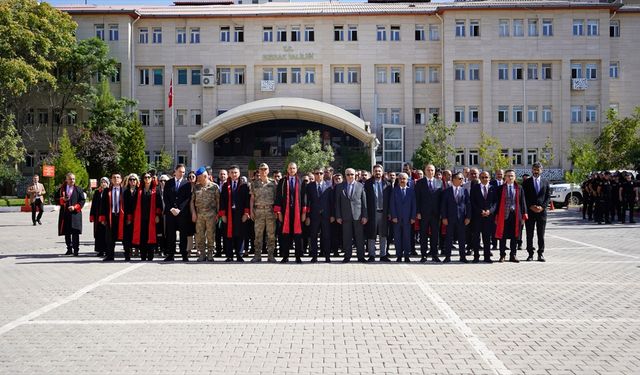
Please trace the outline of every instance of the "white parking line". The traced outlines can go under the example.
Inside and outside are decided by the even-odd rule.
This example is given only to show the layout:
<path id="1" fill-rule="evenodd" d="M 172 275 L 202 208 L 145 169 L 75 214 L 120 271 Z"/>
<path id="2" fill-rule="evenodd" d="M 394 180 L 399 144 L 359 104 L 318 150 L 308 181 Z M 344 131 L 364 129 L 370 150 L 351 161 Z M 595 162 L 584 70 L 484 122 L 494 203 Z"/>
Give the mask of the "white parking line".
<path id="1" fill-rule="evenodd" d="M 117 319 L 113 320 L 41 320 L 29 321 L 22 324 L 37 325 L 135 325 L 140 324 L 144 325 L 183 324 L 187 325 L 192 324 L 210 324 L 214 325 L 237 324 L 258 324 L 262 325 L 285 324 L 375 324 L 379 323 L 390 324 L 447 324 L 452 322 L 446 319 L 359 319 L 355 318 L 353 319 L 179 319 L 157 320 L 121 320 Z"/>
<path id="2" fill-rule="evenodd" d="M 135 281 L 131 282 L 117 282 L 109 283 L 109 285 L 201 285 L 254 286 L 357 286 L 362 285 L 366 286 L 387 285 L 416 285 L 416 282 L 379 282 L 375 281 L 367 282 L 245 282 L 239 281 L 235 282 L 231 281 L 196 281 L 192 282 L 186 281 Z"/>
<path id="3" fill-rule="evenodd" d="M 620 253 L 616 251 L 606 248 L 579 241 L 574 240 L 564 237 L 556 235 L 552 235 L 550 234 L 546 237 L 551 237 L 578 244 L 584 246 L 601 250 L 611 254 L 636 259 L 640 259 L 640 256 L 637 256 L 628 254 Z"/>
<path id="4" fill-rule="evenodd" d="M 423 292 L 438 308 L 444 315 L 467 340 L 473 348 L 489 366 L 494 373 L 501 375 L 511 374 L 511 370 L 507 369 L 503 362 L 498 359 L 494 352 L 489 349 L 484 342 L 483 342 L 475 335 L 471 329 L 458 315 L 439 295 L 439 294 L 418 276 L 412 272 L 407 271 L 416 281 Z"/>
<path id="5" fill-rule="evenodd" d="M 467 319 L 462 321 L 468 324 L 480 324 L 478 325 L 489 324 L 501 325 L 506 324 L 586 324 L 609 323 L 622 323 L 626 324 L 631 323 L 640 323 L 640 319 L 626 318 L 603 318 L 581 319 L 564 319 L 542 318 L 537 319 Z"/>
<path id="6" fill-rule="evenodd" d="M 93 283 L 88 285 L 72 294 L 58 301 L 49 304 L 39 309 L 34 311 L 0 327 L 0 335 L 10 331 L 15 328 L 32 320 L 60 306 L 78 299 L 92 290 L 104 284 L 138 268 L 142 267 L 146 263 L 139 263 L 109 275 L 106 277 Z"/>

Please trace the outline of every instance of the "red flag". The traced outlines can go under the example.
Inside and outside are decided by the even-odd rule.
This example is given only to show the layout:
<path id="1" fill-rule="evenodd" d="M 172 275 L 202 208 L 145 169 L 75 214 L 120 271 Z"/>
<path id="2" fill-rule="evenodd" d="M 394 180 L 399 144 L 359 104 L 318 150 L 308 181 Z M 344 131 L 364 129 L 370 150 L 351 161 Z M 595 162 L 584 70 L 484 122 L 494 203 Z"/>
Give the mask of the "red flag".
<path id="1" fill-rule="evenodd" d="M 168 98 L 168 107 L 171 108 L 173 104 L 173 79 L 171 78 L 169 91 Z"/>

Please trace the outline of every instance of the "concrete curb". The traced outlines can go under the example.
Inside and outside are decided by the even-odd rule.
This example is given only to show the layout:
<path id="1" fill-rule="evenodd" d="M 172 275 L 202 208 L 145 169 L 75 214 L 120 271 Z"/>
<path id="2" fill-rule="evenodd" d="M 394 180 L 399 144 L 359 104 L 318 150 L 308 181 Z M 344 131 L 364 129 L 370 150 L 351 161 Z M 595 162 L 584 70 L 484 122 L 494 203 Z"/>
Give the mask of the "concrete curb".
<path id="1" fill-rule="evenodd" d="M 21 210 L 22 206 L 13 206 L 11 207 L 0 207 L 0 213 L 15 212 L 21 212 Z M 46 205 L 44 206 L 43 207 L 43 211 L 46 212 L 50 212 L 57 211 L 59 210 L 59 206 L 55 205 Z M 26 213 L 30 213 L 30 210 L 29 212 Z"/>

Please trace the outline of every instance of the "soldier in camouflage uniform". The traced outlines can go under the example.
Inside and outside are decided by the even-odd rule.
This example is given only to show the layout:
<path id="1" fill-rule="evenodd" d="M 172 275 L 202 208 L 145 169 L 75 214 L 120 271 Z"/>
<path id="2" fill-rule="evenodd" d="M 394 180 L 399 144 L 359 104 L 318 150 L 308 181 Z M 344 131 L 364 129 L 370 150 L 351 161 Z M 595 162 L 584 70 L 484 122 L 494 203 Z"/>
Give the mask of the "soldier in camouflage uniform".
<path id="1" fill-rule="evenodd" d="M 273 208 L 276 188 L 276 182 L 268 177 L 269 173 L 269 166 L 265 163 L 261 163 L 259 167 L 259 178 L 251 183 L 250 190 L 250 214 L 255 226 L 255 255 L 251 262 L 260 262 L 262 253 L 264 232 L 266 228 L 267 242 L 268 262 L 273 263 L 274 262 L 276 218 L 273 212 Z"/>
<path id="2" fill-rule="evenodd" d="M 220 199 L 220 190 L 218 185 L 209 180 L 208 175 L 205 168 L 201 168 L 196 171 L 196 186 L 191 201 L 192 220 L 196 223 L 196 232 L 195 234 L 196 248 L 199 254 L 198 261 L 213 261 L 213 253 L 215 242 L 215 227 Z"/>

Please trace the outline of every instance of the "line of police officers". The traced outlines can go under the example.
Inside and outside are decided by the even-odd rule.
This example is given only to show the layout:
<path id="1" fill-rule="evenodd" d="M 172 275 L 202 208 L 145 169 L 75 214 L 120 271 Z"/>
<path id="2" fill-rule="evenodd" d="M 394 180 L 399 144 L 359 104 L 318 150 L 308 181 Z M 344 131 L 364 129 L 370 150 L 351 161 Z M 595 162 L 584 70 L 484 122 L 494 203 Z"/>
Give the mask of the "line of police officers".
<path id="1" fill-rule="evenodd" d="M 599 224 L 605 223 L 610 224 L 617 221 L 624 224 L 627 220 L 627 211 L 628 213 L 628 223 L 635 223 L 634 212 L 634 207 L 638 201 L 640 196 L 640 181 L 637 177 L 634 181 L 633 176 L 630 172 L 618 172 L 612 173 L 607 171 L 600 173 L 594 173 L 586 180 L 581 185 L 583 201 L 582 213 L 583 219 L 595 222 Z"/>

